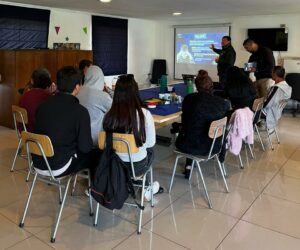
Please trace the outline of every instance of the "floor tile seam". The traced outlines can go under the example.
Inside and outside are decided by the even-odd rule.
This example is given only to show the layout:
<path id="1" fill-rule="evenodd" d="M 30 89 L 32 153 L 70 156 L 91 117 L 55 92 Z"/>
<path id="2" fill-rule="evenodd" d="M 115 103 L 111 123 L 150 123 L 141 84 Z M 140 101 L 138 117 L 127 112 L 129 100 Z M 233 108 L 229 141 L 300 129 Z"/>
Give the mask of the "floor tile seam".
<path id="1" fill-rule="evenodd" d="M 21 241 L 16 243 L 16 244 L 13 245 L 8 248 L 4 249 L 7 250 L 8 250 L 21 243 L 24 241 L 31 239 L 29 238 L 34 238 L 36 239 L 44 244 L 45 244 L 52 249 L 56 249 L 55 248 L 51 246 L 39 238 L 34 235 L 31 235 L 31 236 Z"/>
<path id="2" fill-rule="evenodd" d="M 286 163 L 283 163 L 282 166 L 272 177 L 266 184 L 259 193 L 258 195 L 253 201 L 250 205 L 241 216 L 241 218 L 246 214 L 256 201 L 264 192 L 265 190 L 268 186 L 273 180 L 276 177 L 280 170 L 283 166 Z"/>
<path id="3" fill-rule="evenodd" d="M 294 204 L 300 205 L 300 202 L 297 202 L 283 198 L 272 194 L 267 193 L 264 193 L 260 195 L 268 196 L 272 197 L 276 199 L 281 200 Z"/>
<path id="4" fill-rule="evenodd" d="M 239 222 L 241 220 L 238 219 L 230 229 L 220 242 L 216 247 L 215 250 L 217 250 L 219 247 L 224 241 L 233 230 Z"/>
<path id="5" fill-rule="evenodd" d="M 179 246 L 189 250 L 193 250 L 179 243 L 172 240 L 152 231 L 145 228 L 143 229 L 147 231 L 148 231 L 148 232 L 157 236 L 160 238 L 161 238 Z M 132 236 L 135 234 L 137 234 L 137 232 L 133 232 L 133 233 L 129 235 L 126 239 L 122 240 L 122 241 L 112 248 L 111 248 L 112 250 L 115 249 L 120 246 L 127 240 Z M 143 233 L 142 231 L 141 235 Z M 139 234 L 138 237 L 140 236 Z"/>
<path id="6" fill-rule="evenodd" d="M 279 175 L 291 178 L 295 179 L 300 180 L 300 177 L 297 177 L 293 176 L 280 173 L 279 174 Z"/>
<path id="7" fill-rule="evenodd" d="M 34 236 L 35 235 L 30 235 L 24 239 L 21 240 L 17 242 L 13 243 L 14 244 L 8 247 L 3 249 L 3 250 L 7 250 L 10 249 L 18 244 L 19 244 L 24 241 Z"/>
<path id="8" fill-rule="evenodd" d="M 249 221 L 245 219 L 243 219 L 239 220 L 253 225 L 254 225 L 259 227 L 273 232 L 278 233 L 282 235 L 283 235 L 294 238 L 295 239 L 300 240 L 300 237 L 298 237 L 291 235 L 288 234 L 280 231 L 275 230 L 272 228 L 267 227 L 253 222 Z"/>

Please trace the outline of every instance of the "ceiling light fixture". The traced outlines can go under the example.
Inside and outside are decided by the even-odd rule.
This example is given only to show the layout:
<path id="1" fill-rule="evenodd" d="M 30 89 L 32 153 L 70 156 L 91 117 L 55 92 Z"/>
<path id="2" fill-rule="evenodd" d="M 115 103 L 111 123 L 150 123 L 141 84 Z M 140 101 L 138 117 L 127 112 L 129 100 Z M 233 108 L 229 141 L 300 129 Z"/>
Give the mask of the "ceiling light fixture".
<path id="1" fill-rule="evenodd" d="M 178 16 L 183 14 L 180 12 L 175 12 L 174 11 L 173 16 Z"/>
<path id="2" fill-rule="evenodd" d="M 98 0 L 103 3 L 107 3 L 111 2 L 111 0 Z"/>

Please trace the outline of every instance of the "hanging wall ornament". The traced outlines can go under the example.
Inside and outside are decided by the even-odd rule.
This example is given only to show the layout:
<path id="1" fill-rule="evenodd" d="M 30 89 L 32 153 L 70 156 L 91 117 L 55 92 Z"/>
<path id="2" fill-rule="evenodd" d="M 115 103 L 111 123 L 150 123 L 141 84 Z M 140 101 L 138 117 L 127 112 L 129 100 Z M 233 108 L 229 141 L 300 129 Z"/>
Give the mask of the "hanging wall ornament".
<path id="1" fill-rule="evenodd" d="M 55 26 L 55 29 L 57 36 L 60 30 L 60 26 Z"/>

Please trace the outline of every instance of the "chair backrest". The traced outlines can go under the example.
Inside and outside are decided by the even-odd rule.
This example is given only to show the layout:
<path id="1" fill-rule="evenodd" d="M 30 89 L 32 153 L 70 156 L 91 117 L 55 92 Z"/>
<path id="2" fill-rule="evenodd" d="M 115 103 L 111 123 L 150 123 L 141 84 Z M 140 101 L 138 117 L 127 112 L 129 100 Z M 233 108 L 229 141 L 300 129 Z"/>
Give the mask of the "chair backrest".
<path id="1" fill-rule="evenodd" d="M 113 146 L 114 150 L 118 153 L 128 153 L 128 149 L 124 143 L 123 144 L 122 140 L 127 142 L 130 148 L 131 153 L 137 153 L 139 150 L 137 146 L 136 145 L 135 140 L 133 134 L 129 134 L 113 133 Z M 103 150 L 105 147 L 105 143 L 106 135 L 105 131 L 101 131 L 98 136 L 98 142 L 99 148 Z"/>
<path id="2" fill-rule="evenodd" d="M 129 134 L 113 133 L 113 148 L 116 152 L 117 153 L 127 153 L 129 158 L 131 170 L 134 179 L 136 179 L 135 171 L 134 166 L 132 160 L 132 153 L 137 153 L 139 150 L 137 146 L 136 145 L 135 140 L 133 134 Z M 105 147 L 106 136 L 106 132 L 105 131 L 101 131 L 98 136 L 98 142 L 99 148 L 103 150 Z"/>
<path id="3" fill-rule="evenodd" d="M 48 161 L 47 157 L 52 157 L 54 156 L 54 152 L 51 140 L 48 136 L 39 134 L 31 133 L 26 131 L 22 131 L 21 136 L 26 148 L 28 158 L 28 162 L 30 170 L 31 172 L 31 154 L 34 154 L 43 157 L 44 160 L 49 172 L 49 175 L 53 181 L 58 181 L 54 176 Z"/>
<path id="4" fill-rule="evenodd" d="M 209 138 L 213 139 L 211 147 L 209 153 L 208 158 L 211 158 L 215 143 L 216 139 L 220 137 L 222 137 L 222 144 L 223 144 L 225 133 L 227 121 L 227 117 L 224 117 L 224 118 L 217 120 L 213 121 L 210 126 L 208 134 Z M 221 146 L 220 149 L 218 153 L 221 151 Z"/>
<path id="5" fill-rule="evenodd" d="M 288 84 L 292 87 L 292 94 L 291 99 L 293 99 L 299 101 L 300 101 L 300 73 L 290 73 L 288 74 L 287 74 L 285 79 Z"/>
<path id="6" fill-rule="evenodd" d="M 54 154 L 53 146 L 49 137 L 45 135 L 37 134 L 24 131 L 21 134 L 23 140 L 26 145 L 27 143 L 30 153 L 33 154 L 41 156 L 45 155 L 47 157 L 52 157 Z"/>
<path id="7" fill-rule="evenodd" d="M 263 105 L 265 98 L 263 97 L 261 98 L 255 99 L 252 106 L 252 110 L 254 113 L 253 119 L 253 123 L 257 123 L 260 119 L 261 111 L 263 107 Z"/>
<path id="8" fill-rule="evenodd" d="M 18 137 L 20 138 L 21 136 L 18 129 L 18 124 L 21 124 L 23 128 L 22 129 L 22 130 L 27 131 L 26 126 L 27 123 L 28 125 L 28 119 L 27 110 L 24 108 L 20 107 L 16 105 L 12 105 L 12 111 L 14 123 L 14 126 Z"/>

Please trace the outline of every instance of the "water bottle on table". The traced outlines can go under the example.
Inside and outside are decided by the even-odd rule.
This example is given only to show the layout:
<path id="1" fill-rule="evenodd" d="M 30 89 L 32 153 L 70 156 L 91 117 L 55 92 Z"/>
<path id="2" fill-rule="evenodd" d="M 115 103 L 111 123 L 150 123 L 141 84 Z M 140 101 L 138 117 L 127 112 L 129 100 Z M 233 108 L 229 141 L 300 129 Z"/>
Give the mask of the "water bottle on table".
<path id="1" fill-rule="evenodd" d="M 159 78 L 160 89 L 160 93 L 166 93 L 167 91 L 167 77 L 166 75 L 162 75 L 160 79 Z"/>
<path id="2" fill-rule="evenodd" d="M 188 79 L 187 84 L 187 94 L 193 93 L 193 83 L 192 79 Z"/>

